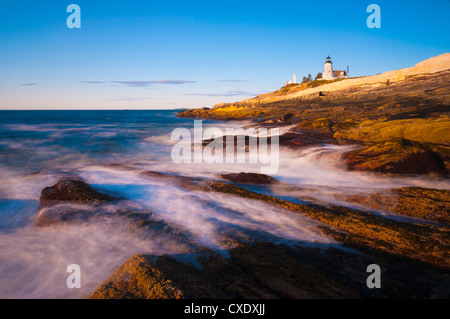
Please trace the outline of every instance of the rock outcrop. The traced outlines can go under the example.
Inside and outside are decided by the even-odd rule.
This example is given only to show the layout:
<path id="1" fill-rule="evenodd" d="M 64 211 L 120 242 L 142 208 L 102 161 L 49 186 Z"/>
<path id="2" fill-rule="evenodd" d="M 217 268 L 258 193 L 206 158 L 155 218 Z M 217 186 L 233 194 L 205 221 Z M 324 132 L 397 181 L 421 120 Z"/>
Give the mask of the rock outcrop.
<path id="1" fill-rule="evenodd" d="M 419 187 L 403 187 L 383 191 L 378 193 L 347 195 L 341 197 L 348 202 L 361 204 L 371 209 L 376 209 L 406 216 L 417 217 L 442 223 L 450 226 L 450 190 L 445 190 L 431 189 Z"/>
<path id="2" fill-rule="evenodd" d="M 83 181 L 75 179 L 62 179 L 52 186 L 44 188 L 41 193 L 40 200 L 40 207 L 42 208 L 70 202 L 74 203 L 96 204 L 108 202 L 118 199 L 98 191 Z"/>
<path id="3" fill-rule="evenodd" d="M 401 174 L 425 174 L 446 175 L 446 168 L 443 160 L 439 154 L 423 146 L 419 143 L 410 141 L 403 139 L 394 139 L 389 141 L 369 144 L 363 148 L 346 153 L 344 157 L 350 169 L 357 170 L 369 170 L 382 173 Z"/>
<path id="4" fill-rule="evenodd" d="M 250 299 L 254 298 L 265 299 L 283 298 L 288 299 L 323 298 L 365 298 L 408 297 L 425 298 L 431 296 L 446 298 L 446 291 L 435 282 L 424 277 L 425 272 L 416 265 L 402 261 L 390 264 L 376 257 L 369 257 L 330 247 L 323 249 L 305 246 L 290 247 L 282 244 L 278 245 L 266 242 L 256 242 L 249 244 L 242 243 L 229 251 L 229 255 L 225 256 L 215 253 L 192 256 L 200 265 L 195 266 L 177 260 L 177 256 L 134 255 L 129 259 L 112 274 L 110 278 L 97 288 L 89 298 L 94 299 L 138 298 L 153 299 Z M 366 269 L 368 265 L 375 262 L 383 266 L 383 289 L 368 289 L 365 283 L 367 276 Z"/>
<path id="5" fill-rule="evenodd" d="M 35 227 L 45 227 L 54 225 L 71 224 L 71 225 L 96 221 L 105 221 L 113 219 L 117 220 L 119 218 L 136 226 L 143 227 L 150 226 L 155 226 L 159 223 L 150 219 L 154 213 L 148 210 L 131 209 L 108 207 L 108 208 L 100 206 L 94 207 L 83 205 L 62 204 L 54 206 L 42 208 L 36 218 L 34 224 Z"/>
<path id="6" fill-rule="evenodd" d="M 261 185 L 269 185 L 278 183 L 279 181 L 273 177 L 264 174 L 254 173 L 246 173 L 242 172 L 240 173 L 236 173 L 222 174 L 221 177 L 226 180 L 236 183 L 248 184 Z"/>
<path id="7" fill-rule="evenodd" d="M 165 277 L 168 277 L 154 266 L 151 256 L 141 254 L 132 257 L 119 267 L 109 279 L 98 288 L 95 291 L 90 297 L 92 299 L 181 299 L 183 295 L 182 291 L 175 287 L 171 281 Z"/>

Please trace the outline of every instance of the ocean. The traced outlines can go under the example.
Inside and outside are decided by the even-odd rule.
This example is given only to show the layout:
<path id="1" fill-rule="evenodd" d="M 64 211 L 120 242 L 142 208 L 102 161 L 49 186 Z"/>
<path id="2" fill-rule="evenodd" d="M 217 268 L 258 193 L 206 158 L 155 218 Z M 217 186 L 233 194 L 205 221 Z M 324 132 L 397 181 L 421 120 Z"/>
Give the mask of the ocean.
<path id="1" fill-rule="evenodd" d="M 186 190 L 176 185 L 142 177 L 138 172 L 151 171 L 182 176 L 217 179 L 221 173 L 259 172 L 259 166 L 244 163 L 222 164 L 190 163 L 177 164 L 172 161 L 171 152 L 176 142 L 171 139 L 171 134 L 177 127 L 192 130 L 195 121 L 176 117 L 176 110 L 134 111 L 0 111 L 0 298 L 84 298 L 109 277 L 117 267 L 134 254 L 143 253 L 155 255 L 169 254 L 196 266 L 196 253 L 203 248 L 227 256 L 227 239 L 239 241 L 262 239 L 277 243 L 315 245 L 319 247 L 341 246 L 317 230 L 319 223 L 301 215 L 248 199 L 222 194 Z M 449 181 L 422 177 L 384 177 L 372 173 L 350 172 L 346 170 L 341 155 L 354 146 L 320 145 L 298 150 L 280 149 L 279 170 L 273 176 L 283 182 L 285 186 L 269 187 L 245 186 L 251 190 L 303 203 L 304 198 L 312 197 L 321 202 L 352 206 L 343 201 L 339 194 L 367 193 L 401 186 L 419 186 L 450 189 Z M 33 223 L 39 213 L 39 197 L 43 188 L 53 185 L 58 179 L 71 177 L 80 178 L 97 189 L 126 200 L 102 206 L 103 211 L 113 213 L 120 209 L 151 213 L 152 219 L 171 227 L 135 231 L 124 218 L 94 220 L 81 224 L 36 228 Z M 82 272 L 82 289 L 68 289 L 66 285 L 68 264 L 78 264 Z M 221 129 L 247 126 L 250 122 L 224 122 L 205 120 L 203 128 L 214 127 Z M 393 218 L 404 218 L 381 211 L 373 212 Z M 88 210 L 93 208 L 81 204 L 79 209 Z"/>

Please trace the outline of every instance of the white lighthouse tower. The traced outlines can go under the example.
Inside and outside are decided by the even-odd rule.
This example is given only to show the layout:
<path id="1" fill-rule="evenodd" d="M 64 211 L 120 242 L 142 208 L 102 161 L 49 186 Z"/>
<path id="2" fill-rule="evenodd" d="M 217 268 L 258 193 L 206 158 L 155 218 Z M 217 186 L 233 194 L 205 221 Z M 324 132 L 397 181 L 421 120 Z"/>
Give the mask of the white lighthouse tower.
<path id="1" fill-rule="evenodd" d="M 326 59 L 325 66 L 324 64 L 324 69 L 322 77 L 322 79 L 327 80 L 332 80 L 334 79 L 333 70 L 332 64 L 330 56 L 329 55 Z"/>

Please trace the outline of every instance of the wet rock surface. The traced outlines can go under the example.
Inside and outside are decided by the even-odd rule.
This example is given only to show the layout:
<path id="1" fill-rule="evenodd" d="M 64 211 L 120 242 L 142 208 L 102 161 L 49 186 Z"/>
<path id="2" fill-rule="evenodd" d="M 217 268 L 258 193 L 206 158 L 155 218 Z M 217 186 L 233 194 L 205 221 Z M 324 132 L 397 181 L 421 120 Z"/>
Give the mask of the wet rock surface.
<path id="1" fill-rule="evenodd" d="M 302 214 L 322 222 L 324 226 L 319 227 L 325 234 L 342 243 L 357 248 L 395 256 L 416 262 L 428 264 L 434 267 L 445 269 L 450 269 L 450 257 L 448 252 L 450 247 L 450 228 L 444 224 L 439 226 L 396 221 L 382 217 L 368 212 L 339 206 L 304 204 L 298 204 L 272 196 L 253 192 L 238 185 L 218 181 L 205 183 L 205 191 L 218 192 L 261 201 Z"/>
<path id="2" fill-rule="evenodd" d="M 54 206 L 63 203 L 71 202 L 74 203 L 87 203 L 96 204 L 110 202 L 119 199 L 108 195 L 95 190 L 94 188 L 83 181 L 78 179 L 62 179 L 52 186 L 44 188 L 41 193 L 40 200 L 40 206 L 41 208 Z"/>
<path id="3" fill-rule="evenodd" d="M 223 179 L 236 183 L 250 184 L 261 185 L 267 185 L 279 183 L 280 182 L 276 179 L 270 176 L 264 174 L 254 173 L 248 173 L 240 172 L 242 173 L 238 173 L 222 174 L 221 176 Z"/>
<path id="4" fill-rule="evenodd" d="M 399 174 L 435 174 L 441 176 L 446 174 L 445 164 L 440 155 L 424 147 L 419 143 L 401 139 L 397 139 L 386 142 L 372 144 L 360 149 L 345 154 L 345 160 L 350 169 L 359 170 L 369 170 L 382 173 Z"/>
<path id="5" fill-rule="evenodd" d="M 56 206 L 48 207 L 41 209 L 35 220 L 34 225 L 36 227 L 46 227 L 54 225 L 73 224 L 77 224 L 98 221 L 104 221 L 121 218 L 136 225 L 144 225 L 149 224 L 153 213 L 149 210 L 125 209 L 99 206 L 95 207 L 87 206 L 61 204 Z"/>
<path id="6" fill-rule="evenodd" d="M 430 189 L 418 187 L 405 187 L 401 188 L 391 189 L 381 193 L 376 193 L 364 195 L 357 195 L 345 196 L 345 199 L 351 202 L 365 205 L 370 208 L 387 211 L 402 215 L 427 219 L 448 225 L 450 225 L 450 191 L 446 190 Z"/>
<path id="7" fill-rule="evenodd" d="M 172 299 L 176 298 L 197 299 L 239 298 L 243 299 L 258 298 L 283 298 L 300 299 L 309 298 L 370 298 L 407 297 L 426 298 L 431 296 L 445 298 L 450 291 L 429 279 L 424 278 L 425 271 L 413 264 L 406 262 L 399 262 L 392 264 L 382 259 L 375 259 L 382 266 L 383 280 L 382 289 L 368 289 L 365 282 L 367 278 L 366 268 L 374 259 L 333 248 L 293 247 L 264 242 L 241 244 L 228 251 L 229 255 L 211 254 L 197 257 L 201 267 L 178 261 L 172 256 L 135 255 L 130 258 L 104 283 L 88 298 L 94 299 L 125 298 Z"/>

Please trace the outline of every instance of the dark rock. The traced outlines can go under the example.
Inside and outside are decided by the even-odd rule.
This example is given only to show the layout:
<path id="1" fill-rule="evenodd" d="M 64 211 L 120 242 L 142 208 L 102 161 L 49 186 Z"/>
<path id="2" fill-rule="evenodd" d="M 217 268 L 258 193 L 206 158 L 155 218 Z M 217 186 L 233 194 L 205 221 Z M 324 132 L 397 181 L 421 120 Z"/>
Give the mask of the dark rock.
<path id="1" fill-rule="evenodd" d="M 291 113 L 286 113 L 288 114 L 283 115 L 280 119 L 284 122 L 288 121 L 290 119 L 295 115 Z"/>
<path id="2" fill-rule="evenodd" d="M 296 129 L 296 132 L 288 132 L 283 134 L 278 137 L 279 146 L 284 146 L 295 149 L 305 146 L 314 145 L 333 142 L 333 133 L 323 129 Z M 242 142 L 239 142 L 239 146 L 243 145 L 245 152 L 249 151 L 251 145 L 259 145 L 259 137 L 244 135 L 246 136 L 239 136 L 239 138 L 242 138 Z M 238 148 L 238 136 L 223 136 L 216 139 L 216 142 L 222 141 L 224 153 L 227 149 L 227 141 L 234 141 L 234 151 L 237 155 Z M 211 139 L 207 140 L 202 140 L 202 146 L 204 147 L 211 143 L 215 139 Z M 270 146 L 272 142 L 272 138 L 267 138 L 267 145 Z M 271 124 L 266 122 L 265 124 Z"/>
<path id="3" fill-rule="evenodd" d="M 414 142 L 403 139 L 391 139 L 393 140 L 377 143 L 373 143 L 360 149 L 346 153 L 344 157 L 350 169 L 359 170 L 369 170 L 377 172 L 393 174 L 427 174 L 446 175 L 446 170 L 445 165 L 441 157 L 436 153 L 426 148 L 418 142 Z"/>
<path id="4" fill-rule="evenodd" d="M 224 135 L 226 136 L 219 137 L 214 139 L 202 140 L 202 146 L 203 148 L 210 144 L 212 142 L 218 143 L 222 142 L 223 150 L 226 151 L 227 149 L 227 141 L 233 141 L 233 147 L 235 154 L 236 154 L 239 147 L 243 146 L 245 150 L 245 151 L 249 151 L 250 145 L 258 145 L 259 143 L 259 137 L 252 136 L 246 135 L 233 135 L 235 136 L 228 135 Z M 270 145 L 271 139 L 268 139 L 267 144 Z"/>
<path id="5" fill-rule="evenodd" d="M 401 174 L 421 174 L 436 173 L 440 175 L 445 173 L 445 168 L 441 160 L 432 152 L 428 150 L 423 150 L 416 153 L 414 153 L 397 162 L 390 163 L 384 166 L 380 167 L 381 171 L 390 172 Z"/>
<path id="6" fill-rule="evenodd" d="M 44 188 L 41 193 L 40 200 L 40 208 L 48 207 L 60 204 L 65 202 L 82 203 L 101 203 L 108 202 L 119 199 L 99 192 L 89 185 L 81 180 L 67 179 L 58 181 L 54 186 Z"/>
<path id="7" fill-rule="evenodd" d="M 62 207 L 60 204 L 59 206 L 47 207 L 41 209 L 38 215 L 35 220 L 34 227 L 44 227 L 57 224 L 68 223 L 75 223 L 86 222 L 96 214 L 91 210 L 84 210 L 80 208 L 68 207 Z"/>
<path id="8" fill-rule="evenodd" d="M 282 146 L 286 146 L 290 148 L 296 149 L 301 147 L 320 144 L 325 143 L 333 143 L 333 134 L 330 132 L 323 129 L 297 129 L 296 132 L 288 132 L 280 136 L 279 137 L 279 144 Z"/>
<path id="9" fill-rule="evenodd" d="M 323 249 L 305 246 L 290 247 L 282 244 L 278 245 L 266 242 L 256 242 L 251 244 L 240 244 L 229 250 L 228 259 L 217 253 L 196 254 L 183 257 L 195 258 L 201 267 L 197 267 L 177 260 L 177 256 L 169 256 L 137 255 L 133 256 L 117 269 L 107 281 L 98 287 L 89 298 L 94 299 L 143 298 L 154 299 L 173 299 L 177 298 L 196 299 L 212 298 L 243 299 L 287 298 L 292 299 L 315 298 L 428 298 L 447 298 L 447 289 L 432 279 L 424 278 L 425 272 L 416 264 L 403 261 L 396 261 L 391 264 L 382 258 L 349 252 L 341 249 L 331 248 Z M 368 289 L 365 283 L 367 278 L 366 267 L 373 262 L 382 266 L 383 289 Z"/>
<path id="10" fill-rule="evenodd" d="M 53 225 L 68 224 L 78 224 L 88 222 L 94 219 L 100 220 L 101 219 L 106 220 L 106 219 L 123 217 L 128 221 L 143 226 L 147 225 L 149 220 L 153 213 L 151 211 L 120 208 L 111 210 L 101 206 L 97 207 L 83 206 L 71 204 L 62 204 L 41 209 L 35 220 L 34 227 L 44 227 Z"/>
<path id="11" fill-rule="evenodd" d="M 278 246 L 270 243 L 259 243 L 255 245 L 244 245 L 230 250 L 230 259 L 217 254 L 212 254 L 193 256 L 201 264 L 200 268 L 181 262 L 170 256 L 134 255 L 117 269 L 111 277 L 99 287 L 95 291 L 89 298 L 93 299 L 141 298 L 152 299 L 171 299 L 186 298 L 190 299 L 217 298 L 290 298 L 346 297 L 353 298 L 359 295 L 351 288 L 346 287 L 299 260 L 295 250 L 282 245 Z"/>
<path id="12" fill-rule="evenodd" d="M 222 174 L 221 176 L 223 179 L 236 183 L 250 184 L 263 185 L 268 185 L 278 183 L 280 182 L 276 179 L 270 176 L 264 174 L 254 173 L 248 173 L 240 172 L 242 173 L 238 173 Z"/>

